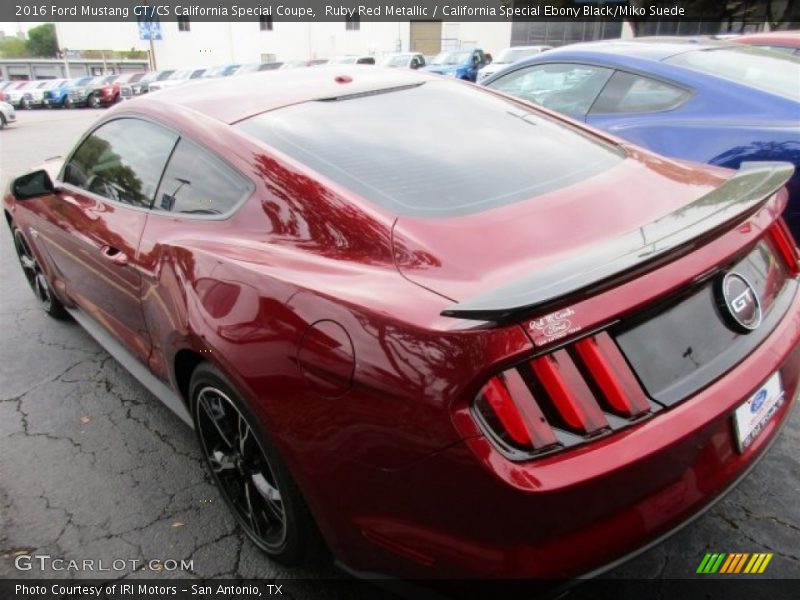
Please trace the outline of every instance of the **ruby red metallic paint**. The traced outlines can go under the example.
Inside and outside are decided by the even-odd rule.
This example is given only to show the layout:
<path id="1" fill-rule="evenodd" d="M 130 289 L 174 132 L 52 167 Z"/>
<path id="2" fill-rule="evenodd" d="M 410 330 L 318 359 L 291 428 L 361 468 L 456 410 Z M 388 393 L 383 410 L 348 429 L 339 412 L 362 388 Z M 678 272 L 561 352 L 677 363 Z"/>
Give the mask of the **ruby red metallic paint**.
<path id="1" fill-rule="evenodd" d="M 276 443 L 335 557 L 352 569 L 411 577 L 571 577 L 601 567 L 675 527 L 715 499 L 773 441 L 793 402 L 786 402 L 750 448 L 738 454 L 732 432 L 731 412 L 773 373 L 779 370 L 788 399 L 797 396 L 800 373 L 800 295 L 768 339 L 732 370 L 687 400 L 618 432 L 568 451 L 521 462 L 509 461 L 488 438 L 471 413 L 474 398 L 492 376 L 554 343 L 529 325 L 546 314 L 530 315 L 520 322 L 496 325 L 446 318 L 439 314 L 452 303 L 561 257 L 655 219 L 718 187 L 731 175 L 727 171 L 666 160 L 634 147 L 626 147 L 629 159 L 600 176 L 544 196 L 475 215 L 435 220 L 397 218 L 231 128 L 227 123 L 281 105 L 325 96 L 333 85 L 326 70 L 287 75 L 287 83 L 305 84 L 254 97 L 259 79 L 193 86 L 182 100 L 170 91 L 111 110 L 105 118 L 138 117 L 164 124 L 219 154 L 255 184 L 252 196 L 228 219 L 208 220 L 131 209 L 92 195 L 77 195 L 67 186 L 55 195 L 19 201 L 6 195 L 4 209 L 30 241 L 33 228 L 40 234 L 32 244 L 61 300 L 90 314 L 165 382 L 181 392 L 175 361 L 180 352 L 192 351 L 226 374 Z M 569 302 L 572 336 L 589 333 L 673 293 L 751 248 L 779 218 L 787 196 L 783 190 L 733 228 L 635 278 Z M 352 86 L 367 91 L 426 76 L 354 72 Z M 110 239 L 127 257 L 127 267 L 110 261 L 101 251 Z M 611 395 L 632 382 L 606 382 Z M 238 84 L 240 103 L 228 101 Z M 646 410 L 639 398 L 630 410 Z"/>

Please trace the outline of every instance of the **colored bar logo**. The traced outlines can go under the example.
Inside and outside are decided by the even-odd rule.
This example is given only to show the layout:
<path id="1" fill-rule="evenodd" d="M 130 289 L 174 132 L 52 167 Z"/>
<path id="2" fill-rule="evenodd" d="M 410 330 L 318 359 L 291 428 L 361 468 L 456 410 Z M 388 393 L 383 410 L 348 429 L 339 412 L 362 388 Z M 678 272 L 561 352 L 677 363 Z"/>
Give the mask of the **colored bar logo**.
<path id="1" fill-rule="evenodd" d="M 773 557 L 774 553 L 706 553 L 696 571 L 699 574 L 762 574 Z"/>

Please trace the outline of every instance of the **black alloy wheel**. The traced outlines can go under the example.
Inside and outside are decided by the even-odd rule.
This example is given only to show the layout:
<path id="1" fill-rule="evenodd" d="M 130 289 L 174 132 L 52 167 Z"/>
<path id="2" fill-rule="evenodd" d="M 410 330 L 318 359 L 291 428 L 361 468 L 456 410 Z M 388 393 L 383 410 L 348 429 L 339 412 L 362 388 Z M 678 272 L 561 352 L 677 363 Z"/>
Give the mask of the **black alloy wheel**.
<path id="1" fill-rule="evenodd" d="M 42 309 L 51 316 L 57 318 L 62 318 L 66 316 L 66 311 L 61 303 L 53 294 L 49 284 L 36 258 L 22 233 L 17 227 L 13 231 L 15 249 L 24 274 Z"/>
<path id="2" fill-rule="evenodd" d="M 298 489 L 271 443 L 226 379 L 216 368 L 206 362 L 195 368 L 190 386 L 194 424 L 207 465 L 226 503 L 249 538 L 261 549 L 273 558 L 287 564 L 306 563 L 321 556 L 322 542 L 312 518 Z"/>

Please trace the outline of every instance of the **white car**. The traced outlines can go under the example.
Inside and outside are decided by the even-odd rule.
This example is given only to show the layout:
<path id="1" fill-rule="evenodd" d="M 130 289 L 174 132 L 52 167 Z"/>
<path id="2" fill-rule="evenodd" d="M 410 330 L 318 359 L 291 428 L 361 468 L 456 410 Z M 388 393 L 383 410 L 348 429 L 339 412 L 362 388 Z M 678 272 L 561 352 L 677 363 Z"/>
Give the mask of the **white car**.
<path id="1" fill-rule="evenodd" d="M 204 65 L 203 67 L 194 67 L 177 70 L 167 78 L 159 81 L 155 81 L 149 84 L 148 89 L 151 92 L 178 86 L 203 77 L 210 68 Z"/>
<path id="2" fill-rule="evenodd" d="M 524 58 L 541 53 L 552 48 L 552 46 L 544 45 L 534 45 L 530 46 L 516 46 L 507 48 L 494 60 L 489 64 L 480 69 L 477 76 L 477 83 L 499 71 L 507 66 Z"/>
<path id="3" fill-rule="evenodd" d="M 17 108 L 26 109 L 31 108 L 33 95 L 35 91 L 43 95 L 43 87 L 48 85 L 49 81 L 45 80 L 34 80 L 28 82 L 21 86 L 4 93 L 5 100 Z"/>
<path id="4" fill-rule="evenodd" d="M 331 65 L 338 64 L 348 64 L 371 65 L 375 65 L 375 59 L 373 56 L 363 55 L 344 55 L 342 56 L 334 57 L 328 60 L 327 64 Z"/>
<path id="5" fill-rule="evenodd" d="M 427 65 L 426 60 L 423 54 L 416 52 L 412 52 L 408 53 L 397 53 L 388 55 L 383 58 L 380 64 L 381 67 L 394 68 L 418 69 Z"/>
<path id="6" fill-rule="evenodd" d="M 3 129 L 7 124 L 16 121 L 16 113 L 14 107 L 10 104 L 6 102 L 0 101 L 0 129 Z"/>

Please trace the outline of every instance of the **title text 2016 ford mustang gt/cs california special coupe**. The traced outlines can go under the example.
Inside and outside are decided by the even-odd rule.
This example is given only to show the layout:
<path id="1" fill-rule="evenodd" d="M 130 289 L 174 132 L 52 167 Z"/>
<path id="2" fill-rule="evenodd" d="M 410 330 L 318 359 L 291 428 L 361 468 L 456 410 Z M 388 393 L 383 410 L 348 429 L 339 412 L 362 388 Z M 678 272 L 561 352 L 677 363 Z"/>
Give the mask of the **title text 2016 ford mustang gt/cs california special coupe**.
<path id="1" fill-rule="evenodd" d="M 568 577 L 593 572 L 672 531 L 720 497 L 763 455 L 785 421 L 800 379 L 800 306 L 798 253 L 780 216 L 792 167 L 781 163 L 750 164 L 735 171 L 665 159 L 500 93 L 417 72 L 336 67 L 207 82 L 123 104 L 97 121 L 63 162 L 15 179 L 3 205 L 23 270 L 46 312 L 71 315 L 194 429 L 213 476 L 239 524 L 265 553 L 285 562 L 300 562 L 325 545 L 353 571 L 405 576 Z"/>

